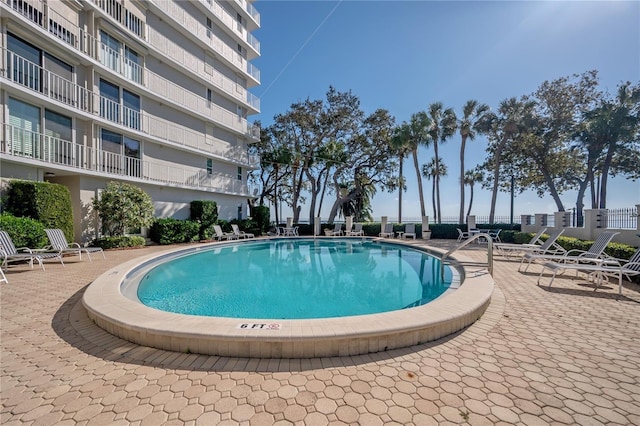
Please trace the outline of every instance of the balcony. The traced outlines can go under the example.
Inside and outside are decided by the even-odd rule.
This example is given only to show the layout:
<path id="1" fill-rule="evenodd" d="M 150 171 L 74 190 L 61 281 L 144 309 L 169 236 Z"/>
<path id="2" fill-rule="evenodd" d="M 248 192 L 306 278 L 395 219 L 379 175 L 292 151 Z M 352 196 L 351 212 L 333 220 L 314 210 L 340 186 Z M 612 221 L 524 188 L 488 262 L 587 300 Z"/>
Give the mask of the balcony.
<path id="1" fill-rule="evenodd" d="M 145 23 L 139 18 L 129 11 L 123 4 L 123 2 L 116 0 L 88 0 L 95 4 L 108 15 L 141 39 L 145 39 Z"/>
<path id="2" fill-rule="evenodd" d="M 97 116 L 140 134 L 144 138 L 149 138 L 198 151 L 223 161 L 235 163 L 252 168 L 257 167 L 259 161 L 247 155 L 246 150 L 230 150 L 228 144 L 186 127 L 125 106 L 91 91 L 41 67 L 10 51 L 2 49 L 2 58 L 6 58 L 4 72 L 0 71 L 0 78 L 6 79 L 33 92 L 63 104 L 79 112 Z M 259 129 L 248 125 L 245 120 L 246 129 L 244 135 L 252 139 L 259 140 Z"/>
<path id="3" fill-rule="evenodd" d="M 249 72 L 249 62 L 234 48 L 225 44 L 221 39 L 216 36 L 204 25 L 196 19 L 187 13 L 173 2 L 158 0 L 148 0 L 152 4 L 165 14 L 167 18 L 172 20 L 185 29 L 195 37 L 213 48 L 216 53 L 223 58 L 230 64 L 247 73 L 255 78 L 255 70 L 253 73 Z"/>
<path id="4" fill-rule="evenodd" d="M 128 79 L 137 83 L 141 83 L 143 87 L 148 87 L 145 82 L 152 80 L 165 80 L 159 85 L 155 85 L 157 91 L 160 86 L 165 92 L 157 92 L 161 97 L 182 98 L 189 95 L 168 96 L 168 90 L 174 95 L 181 91 L 196 95 L 129 60 L 124 59 L 118 52 L 114 52 L 108 47 L 83 30 L 45 6 L 41 0 L 0 0 L 8 5 L 31 21 L 49 32 L 80 53 L 99 62 Z M 148 33 L 150 44 L 160 51 L 164 56 L 171 58 L 183 67 L 188 69 L 229 95 L 259 111 L 259 99 L 251 94 L 245 89 L 238 91 L 236 82 L 224 76 L 217 71 L 207 67 L 205 63 L 157 32 L 149 28 Z M 238 120 L 236 114 L 229 113 L 230 116 L 225 123 L 232 123 L 232 128 L 244 134 L 246 130 L 246 120 L 242 119 Z M 259 82 L 259 70 L 249 63 L 247 73 Z M 208 107 L 204 113 L 209 119 L 213 119 Z M 49 17 L 49 24 L 43 17 L 46 11 Z"/>
<path id="5" fill-rule="evenodd" d="M 204 7 L 213 13 L 217 20 L 233 33 L 235 34 L 249 46 L 254 51 L 252 57 L 260 56 L 260 42 L 241 24 L 237 21 L 236 17 L 231 15 L 217 2 L 213 0 L 199 0 Z"/>
<path id="6" fill-rule="evenodd" d="M 114 177 L 166 185 L 172 185 L 216 192 L 246 196 L 250 196 L 250 189 L 246 183 L 238 180 L 236 175 L 217 173 L 208 173 L 205 169 L 181 167 L 172 163 L 160 163 L 147 161 L 78 144 L 51 136 L 4 124 L 0 146 L 0 153 L 12 157 L 24 159 L 83 172 L 94 172 Z"/>

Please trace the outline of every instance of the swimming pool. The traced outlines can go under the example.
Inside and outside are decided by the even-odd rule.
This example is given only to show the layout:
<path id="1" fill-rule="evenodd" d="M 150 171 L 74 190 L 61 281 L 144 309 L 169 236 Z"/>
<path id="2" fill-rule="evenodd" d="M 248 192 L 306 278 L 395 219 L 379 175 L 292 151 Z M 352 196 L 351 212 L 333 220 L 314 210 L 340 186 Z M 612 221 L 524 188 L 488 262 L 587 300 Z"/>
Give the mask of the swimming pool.
<path id="1" fill-rule="evenodd" d="M 263 319 L 303 319 L 337 317 L 372 314 L 419 306 L 431 302 L 452 287 L 453 271 L 448 265 L 441 269 L 440 260 L 433 256 L 406 246 L 373 241 L 333 239 L 329 240 L 294 239 L 250 242 L 218 247 L 163 261 L 148 271 L 137 283 L 137 297 L 146 306 L 170 312 L 190 315 Z"/>
<path id="2" fill-rule="evenodd" d="M 473 261 L 460 253 L 446 261 L 453 271 L 450 288 L 459 287 L 454 291 L 446 291 L 434 300 L 419 306 L 373 314 L 307 319 L 267 319 L 200 316 L 163 311 L 143 305 L 137 298 L 137 283 L 148 272 L 164 262 L 202 252 L 220 250 L 253 244 L 248 242 L 236 243 L 220 242 L 208 244 L 197 244 L 169 249 L 163 252 L 139 257 L 111 269 L 92 282 L 84 292 L 82 303 L 89 317 L 94 323 L 108 332 L 131 342 L 156 348 L 180 352 L 225 356 L 259 358 L 302 358 L 355 355 L 389 350 L 433 341 L 461 330 L 475 322 L 485 311 L 490 302 L 494 284 L 493 279 L 486 269 L 466 266 L 458 261 Z M 389 247 L 406 246 L 437 256 L 443 252 L 425 245 L 423 241 L 409 242 L 396 241 Z M 283 239 L 275 238 L 268 241 L 291 242 Z M 351 238 L 338 238 L 342 240 L 362 240 Z M 317 240 L 332 239 L 318 236 Z"/>

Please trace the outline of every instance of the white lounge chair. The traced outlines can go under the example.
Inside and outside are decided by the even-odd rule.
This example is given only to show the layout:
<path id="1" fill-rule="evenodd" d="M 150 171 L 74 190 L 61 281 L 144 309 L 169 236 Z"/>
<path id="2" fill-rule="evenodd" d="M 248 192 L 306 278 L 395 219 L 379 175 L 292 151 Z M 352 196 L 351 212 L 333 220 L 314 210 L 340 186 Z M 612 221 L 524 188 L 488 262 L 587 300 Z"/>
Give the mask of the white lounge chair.
<path id="1" fill-rule="evenodd" d="M 338 223 L 337 222 L 334 226 L 334 228 L 332 232 L 331 230 L 331 235 L 334 236 L 338 235 L 339 236 L 343 235 L 342 226 L 342 224 Z"/>
<path id="2" fill-rule="evenodd" d="M 219 225 L 213 225 L 215 235 L 214 235 L 216 239 L 220 241 L 224 239 L 227 240 L 237 239 L 238 238 L 233 232 L 227 233 L 223 232 L 221 226 Z"/>
<path id="3" fill-rule="evenodd" d="M 527 262 L 525 273 L 532 262 L 576 263 L 600 264 L 608 259 L 613 259 L 603 254 L 604 250 L 611 239 L 619 232 L 605 231 L 599 235 L 592 245 L 587 251 L 577 250 L 570 250 L 560 255 L 556 254 L 539 254 L 525 253 L 520 264 L 519 271 L 526 260 Z"/>
<path id="4" fill-rule="evenodd" d="M 460 242 L 469 238 L 471 234 L 469 232 L 465 232 L 460 229 L 461 228 L 456 228 L 458 232 L 458 235 L 457 242 Z"/>
<path id="5" fill-rule="evenodd" d="M 546 268 L 554 272 L 549 283 L 550 288 L 558 272 L 569 270 L 575 270 L 577 274 L 581 272 L 587 274 L 589 278 L 596 282 L 597 286 L 601 285 L 602 281 L 610 276 L 618 278 L 619 292 L 617 293 L 622 294 L 622 286 L 623 276 L 630 280 L 630 277 L 634 275 L 640 275 L 640 248 L 627 260 L 610 258 L 601 263 L 595 264 L 566 263 L 548 262 L 543 265 L 543 269 L 538 278 L 538 285 L 540 285 L 540 280 Z"/>
<path id="6" fill-rule="evenodd" d="M 28 262 L 31 268 L 33 268 L 33 262 L 36 260 L 43 270 L 45 269 L 42 261 L 45 259 L 58 259 L 64 265 L 61 255 L 56 253 L 45 253 L 36 249 L 32 249 L 25 247 L 16 248 L 9 234 L 5 231 L 0 231 L 0 257 L 2 261 L 0 264 L 0 270 L 3 266 L 6 270 L 10 262 Z"/>
<path id="7" fill-rule="evenodd" d="M 393 224 L 389 223 L 386 223 L 383 231 L 379 233 L 379 236 L 385 238 L 393 238 L 395 234 L 394 233 L 393 228 Z"/>
<path id="8" fill-rule="evenodd" d="M 348 236 L 364 236 L 363 224 L 361 223 L 356 223 L 351 231 L 349 231 L 345 234 Z"/>
<path id="9" fill-rule="evenodd" d="M 77 243 L 68 243 L 66 237 L 61 229 L 47 229 L 45 230 L 51 246 L 46 251 L 56 252 L 60 254 L 61 256 L 65 254 L 78 254 L 81 261 L 82 257 L 82 253 L 85 253 L 90 261 L 92 261 L 90 253 L 101 253 L 104 259 L 105 257 L 103 249 L 99 247 L 84 247 Z"/>
<path id="10" fill-rule="evenodd" d="M 238 228 L 240 227 L 236 224 L 231 224 L 232 230 L 234 235 L 238 238 L 255 238 L 255 235 L 252 233 L 247 233 L 244 231 L 242 231 Z"/>
<path id="11" fill-rule="evenodd" d="M 403 234 L 402 233 L 404 239 L 405 238 L 412 237 L 415 241 L 416 235 L 415 228 L 415 224 L 406 224 L 405 226 L 405 230 Z"/>
<path id="12" fill-rule="evenodd" d="M 498 242 L 493 244 L 493 248 L 496 250 L 496 254 L 502 256 L 509 257 L 512 255 L 520 253 L 527 250 L 528 247 L 538 248 L 544 243 L 541 238 L 547 228 L 543 227 L 534 235 L 528 243 L 519 244 L 515 243 L 506 243 Z"/>

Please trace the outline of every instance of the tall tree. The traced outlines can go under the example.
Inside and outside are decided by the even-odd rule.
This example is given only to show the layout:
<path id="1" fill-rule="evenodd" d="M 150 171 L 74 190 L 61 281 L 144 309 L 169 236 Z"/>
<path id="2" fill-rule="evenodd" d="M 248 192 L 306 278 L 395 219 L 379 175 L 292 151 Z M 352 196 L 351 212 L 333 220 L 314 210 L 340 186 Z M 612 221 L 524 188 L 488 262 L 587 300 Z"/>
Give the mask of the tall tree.
<path id="1" fill-rule="evenodd" d="M 476 183 L 481 183 L 484 178 L 483 174 L 479 167 L 465 172 L 464 183 L 470 187 L 470 196 L 468 209 L 466 214 L 467 218 L 471 213 L 474 195 L 474 187 Z M 460 223 L 461 225 L 467 221 L 461 221 Z"/>
<path id="2" fill-rule="evenodd" d="M 435 181 L 436 212 L 435 223 L 441 223 L 441 207 L 439 186 L 441 173 L 440 175 L 439 168 L 440 163 L 439 159 L 438 146 L 444 142 L 456 132 L 457 120 L 454 110 L 451 108 L 445 108 L 441 102 L 436 102 L 429 105 L 428 112 L 428 116 L 431 120 L 431 124 L 428 130 L 429 135 L 434 147 L 435 169 L 435 173 L 434 177 Z"/>
<path id="3" fill-rule="evenodd" d="M 399 164 L 398 179 L 398 222 L 402 224 L 402 204 L 403 192 L 406 191 L 406 182 L 404 176 L 403 164 L 406 157 L 414 151 L 409 137 L 410 130 L 403 126 L 410 126 L 406 123 L 404 123 L 395 129 L 394 134 L 391 141 L 391 145 L 397 156 Z"/>
<path id="4" fill-rule="evenodd" d="M 489 144 L 488 148 L 489 158 L 484 167 L 489 167 L 492 171 L 492 175 L 488 182 L 492 187 L 492 193 L 489 222 L 494 223 L 497 193 L 501 183 L 500 178 L 500 173 L 503 159 L 502 156 L 503 152 L 509 143 L 515 144 L 518 138 L 523 134 L 528 131 L 533 115 L 535 103 L 524 97 L 519 100 L 514 97 L 502 101 L 496 113 L 491 113 L 487 114 L 480 124 L 480 128 L 488 134 Z"/>
<path id="5" fill-rule="evenodd" d="M 436 199 L 436 185 L 437 177 L 442 177 L 447 176 L 448 171 L 447 166 L 443 163 L 441 159 L 436 160 L 434 156 L 428 163 L 423 164 L 422 169 L 422 175 L 427 179 L 432 181 L 432 203 L 433 207 L 434 217 L 436 217 L 437 210 Z"/>
<path id="6" fill-rule="evenodd" d="M 410 150 L 413 160 L 414 167 L 416 175 L 421 212 L 421 216 L 426 216 L 426 211 L 424 201 L 424 196 L 423 192 L 422 181 L 418 159 L 418 152 L 420 145 L 428 146 L 431 142 L 428 130 L 431 126 L 431 121 L 425 112 L 421 111 L 413 114 L 412 115 L 409 123 L 404 122 L 395 129 L 393 137 L 393 146 L 406 145 Z"/>
<path id="7" fill-rule="evenodd" d="M 457 125 L 461 137 L 460 154 L 460 197 L 459 220 L 460 224 L 464 223 L 465 191 L 465 152 L 467 140 L 473 141 L 480 129 L 485 116 L 490 110 L 487 104 L 481 104 L 476 100 L 468 100 L 463 107 L 463 114 Z"/>
<path id="8" fill-rule="evenodd" d="M 349 155 L 350 161 L 337 165 L 332 177 L 333 184 L 336 197 L 329 216 L 329 221 L 333 222 L 343 204 L 350 203 L 375 188 L 394 192 L 398 184 L 396 158 L 391 144 L 391 140 L 395 126 L 395 120 L 387 110 L 379 109 L 364 119 L 360 124 L 360 128 L 345 143 L 344 149 Z M 344 192 L 339 189 L 346 186 L 349 190 Z"/>

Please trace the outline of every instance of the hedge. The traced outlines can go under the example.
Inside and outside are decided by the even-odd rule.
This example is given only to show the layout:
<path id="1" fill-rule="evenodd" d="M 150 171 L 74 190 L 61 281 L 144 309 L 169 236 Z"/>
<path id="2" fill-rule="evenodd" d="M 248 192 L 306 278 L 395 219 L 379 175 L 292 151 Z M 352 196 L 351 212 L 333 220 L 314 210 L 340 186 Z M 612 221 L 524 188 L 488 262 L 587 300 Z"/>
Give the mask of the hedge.
<path id="1" fill-rule="evenodd" d="M 149 234 L 150 239 L 155 242 L 162 245 L 178 243 L 184 243 L 196 241 L 199 237 L 200 223 L 188 220 L 179 220 L 171 218 L 166 218 L 164 219 L 157 219 L 151 227 Z"/>
<path id="2" fill-rule="evenodd" d="M 270 222 L 270 211 L 269 207 L 265 206 L 252 206 L 251 209 L 251 217 L 256 222 L 256 226 L 259 231 L 256 235 L 261 235 L 269 230 Z"/>
<path id="3" fill-rule="evenodd" d="M 73 218 L 71 200 L 69 189 L 62 185 L 45 182 L 13 180 L 8 184 L 6 210 L 16 217 L 27 217 L 38 221 L 43 224 L 45 228 L 58 228 L 62 230 L 68 241 L 74 241 Z"/>
<path id="4" fill-rule="evenodd" d="M 94 240 L 91 245 L 105 249 L 124 248 L 130 248 L 145 247 L 145 239 L 140 236 L 107 236 L 109 237 L 104 237 Z"/>
<path id="5" fill-rule="evenodd" d="M 6 231 L 9 235 L 17 248 L 26 247 L 34 249 L 45 247 L 48 243 L 48 239 L 46 235 L 44 225 L 33 219 L 25 217 L 16 217 L 10 214 L 5 213 L 0 215 L 0 230 Z"/>
<path id="6" fill-rule="evenodd" d="M 217 203 L 215 201 L 203 200 L 195 200 L 190 203 L 190 217 L 191 221 L 199 223 L 199 236 L 200 240 L 207 240 L 212 238 L 213 234 L 213 230 L 212 226 L 217 223 L 218 215 Z"/>

